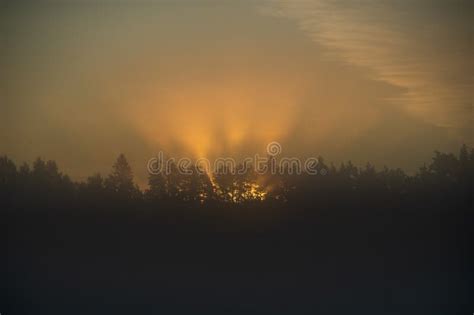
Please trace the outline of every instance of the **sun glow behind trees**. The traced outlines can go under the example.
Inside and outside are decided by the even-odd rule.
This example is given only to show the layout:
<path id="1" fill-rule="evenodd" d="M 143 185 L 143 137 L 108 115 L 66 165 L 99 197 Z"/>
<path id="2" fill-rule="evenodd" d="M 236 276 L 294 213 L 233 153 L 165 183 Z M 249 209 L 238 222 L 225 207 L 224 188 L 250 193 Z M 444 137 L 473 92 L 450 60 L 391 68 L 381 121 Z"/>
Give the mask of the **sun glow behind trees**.
<path id="1" fill-rule="evenodd" d="M 215 172 L 201 170 L 197 171 L 189 168 L 189 174 L 185 174 L 181 173 L 173 162 L 170 167 L 170 172 L 165 172 L 157 174 L 150 174 L 149 179 L 149 195 L 159 198 L 174 198 L 183 199 L 189 201 L 198 201 L 202 203 L 209 201 L 219 201 L 231 203 L 253 202 L 264 201 L 267 197 L 270 191 L 276 185 L 270 185 L 271 182 L 277 182 L 276 177 L 272 179 L 271 176 L 258 174 L 249 166 L 244 172 L 238 172 L 229 168 L 224 169 L 220 169 Z"/>

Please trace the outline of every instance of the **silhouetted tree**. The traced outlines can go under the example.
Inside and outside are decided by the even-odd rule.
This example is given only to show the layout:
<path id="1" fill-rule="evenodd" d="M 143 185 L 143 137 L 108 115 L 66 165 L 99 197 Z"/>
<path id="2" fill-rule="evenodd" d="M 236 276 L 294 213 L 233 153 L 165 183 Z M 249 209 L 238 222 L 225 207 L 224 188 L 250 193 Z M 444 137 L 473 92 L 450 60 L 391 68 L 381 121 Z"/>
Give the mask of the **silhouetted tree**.
<path id="1" fill-rule="evenodd" d="M 167 183 L 165 175 L 161 173 L 157 174 L 150 174 L 148 178 L 148 183 L 149 187 L 146 193 L 147 198 L 153 200 L 161 200 L 166 198 L 167 194 Z"/>
<path id="2" fill-rule="evenodd" d="M 18 175 L 16 167 L 13 161 L 12 161 L 5 156 L 1 156 L 0 159 L 0 204 L 4 207 L 10 206 L 10 203 L 14 197 L 15 190 L 18 186 Z"/>
<path id="3" fill-rule="evenodd" d="M 134 184 L 133 179 L 133 173 L 131 168 L 129 164 L 124 155 L 125 154 L 120 154 L 117 159 L 112 168 L 113 168 L 112 172 L 105 181 L 105 186 L 108 191 L 115 193 L 125 199 L 128 198 L 136 198 L 140 195 L 138 187 Z"/>

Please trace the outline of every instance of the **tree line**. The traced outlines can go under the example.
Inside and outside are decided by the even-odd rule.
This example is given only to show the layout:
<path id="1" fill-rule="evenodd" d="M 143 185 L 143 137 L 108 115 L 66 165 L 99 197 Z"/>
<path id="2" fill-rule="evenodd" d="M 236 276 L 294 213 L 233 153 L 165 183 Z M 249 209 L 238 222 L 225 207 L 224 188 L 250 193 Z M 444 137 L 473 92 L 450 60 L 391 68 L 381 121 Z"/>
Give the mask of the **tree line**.
<path id="1" fill-rule="evenodd" d="M 371 163 L 363 167 L 358 167 L 349 162 L 336 166 L 332 164 L 327 165 L 321 157 L 318 166 L 326 175 L 289 174 L 283 170 L 273 175 L 258 175 L 250 166 L 246 172 L 237 174 L 221 170 L 210 176 L 204 173 L 195 172 L 191 175 L 181 174 L 173 164 L 169 173 L 150 175 L 148 179 L 148 188 L 142 192 L 135 182 L 132 169 L 125 156 L 121 154 L 112 166 L 112 172 L 105 177 L 100 174 L 92 175 L 84 181 L 74 181 L 67 175 L 60 171 L 55 161 L 38 158 L 31 165 L 24 163 L 18 167 L 8 156 L 0 156 L 0 187 L 1 201 L 6 207 L 35 200 L 53 204 L 74 201 L 80 202 L 87 200 L 94 204 L 115 200 L 118 204 L 142 202 L 157 203 L 223 204 L 230 203 L 308 203 L 317 199 L 321 203 L 337 200 L 352 200 L 367 201 L 383 198 L 402 199 L 406 197 L 434 196 L 439 194 L 458 199 L 472 206 L 474 163 L 474 149 L 463 145 L 458 154 L 435 152 L 430 163 L 423 165 L 414 175 L 407 175 L 402 169 L 390 169 L 386 167 L 378 171 Z"/>

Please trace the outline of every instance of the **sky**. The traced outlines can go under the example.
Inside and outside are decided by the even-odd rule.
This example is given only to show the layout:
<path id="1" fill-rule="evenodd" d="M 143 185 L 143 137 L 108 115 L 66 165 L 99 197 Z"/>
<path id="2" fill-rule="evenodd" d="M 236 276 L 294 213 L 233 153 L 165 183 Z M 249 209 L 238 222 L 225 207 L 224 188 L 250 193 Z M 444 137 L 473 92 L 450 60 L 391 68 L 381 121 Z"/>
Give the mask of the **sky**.
<path id="1" fill-rule="evenodd" d="M 130 161 L 140 184 L 146 182 L 146 161 L 162 149 L 171 156 L 209 157 L 228 156 L 242 157 L 265 152 L 266 144 L 274 140 L 282 144 L 284 156 L 322 156 L 337 163 L 350 160 L 361 166 L 369 161 L 378 166 L 400 167 L 411 173 L 430 159 L 434 150 L 456 152 L 463 143 L 474 146 L 474 117 L 473 113 L 474 75 L 473 52 L 474 2 L 466 0 L 384 0 L 346 1 L 340 0 L 210 1 L 147 1 L 115 0 L 0 1 L 0 154 L 6 154 L 18 163 L 40 157 L 56 160 L 62 170 L 80 180 L 96 172 L 108 173 L 116 156 L 123 152 Z"/>

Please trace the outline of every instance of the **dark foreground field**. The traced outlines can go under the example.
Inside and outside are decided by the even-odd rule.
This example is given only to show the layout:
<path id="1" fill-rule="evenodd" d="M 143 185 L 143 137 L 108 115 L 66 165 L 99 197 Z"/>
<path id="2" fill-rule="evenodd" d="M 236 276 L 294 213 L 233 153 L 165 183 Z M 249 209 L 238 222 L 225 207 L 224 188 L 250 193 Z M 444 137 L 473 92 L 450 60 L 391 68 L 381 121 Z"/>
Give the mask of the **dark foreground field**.
<path id="1" fill-rule="evenodd" d="M 469 309 L 468 282 L 469 269 L 467 208 L 454 202 L 409 208 L 399 202 L 395 205 L 373 205 L 362 210 L 346 205 L 337 209 L 312 207 L 263 209 L 259 205 L 237 206 L 226 209 L 171 207 L 164 209 L 143 208 L 137 211 L 123 208 L 67 211 L 41 209 L 2 211 L 2 229 L 7 235 L 2 262 L 2 314 L 307 314 L 453 314 Z"/>
<path id="2" fill-rule="evenodd" d="M 215 177 L 220 181 L 217 192 L 205 177 L 190 178 L 176 175 L 150 177 L 149 189 L 143 192 L 136 188 L 130 168 L 124 156 L 120 156 L 107 179 L 95 174 L 84 182 L 73 182 L 59 171 L 55 163 L 38 159 L 31 169 L 27 164 L 18 168 L 6 157 L 0 157 L 0 214 L 2 255 L 0 285 L 1 315 L 148 314 L 430 314 L 471 314 L 474 310 L 472 303 L 472 247 L 474 151 L 463 147 L 459 155 L 436 153 L 431 164 L 421 168 L 417 174 L 409 176 L 398 170 L 377 171 L 369 165 L 362 170 L 350 164 L 330 168 L 326 176 L 272 177 L 273 188 L 265 200 L 248 198 L 250 175 Z"/>

